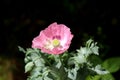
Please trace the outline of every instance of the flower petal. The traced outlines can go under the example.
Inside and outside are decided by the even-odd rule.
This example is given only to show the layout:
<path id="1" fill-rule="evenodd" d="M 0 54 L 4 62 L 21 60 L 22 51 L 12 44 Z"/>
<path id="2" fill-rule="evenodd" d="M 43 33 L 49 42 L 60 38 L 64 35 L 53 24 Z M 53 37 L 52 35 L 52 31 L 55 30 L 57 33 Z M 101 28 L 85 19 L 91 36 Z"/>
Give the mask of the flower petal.
<path id="1" fill-rule="evenodd" d="M 51 24 L 46 28 L 47 29 L 41 31 L 39 35 L 38 37 L 37 35 L 37 37 L 33 39 L 32 44 L 32 48 L 37 48 L 42 50 L 40 51 L 50 54 L 60 54 L 66 51 L 69 47 L 71 43 L 71 41 L 73 37 L 73 36 L 70 31 L 70 28 L 69 28 L 63 24 L 58 24 L 55 22 Z M 55 46 L 54 42 L 53 44 L 54 40 L 59 41 L 59 45 Z"/>

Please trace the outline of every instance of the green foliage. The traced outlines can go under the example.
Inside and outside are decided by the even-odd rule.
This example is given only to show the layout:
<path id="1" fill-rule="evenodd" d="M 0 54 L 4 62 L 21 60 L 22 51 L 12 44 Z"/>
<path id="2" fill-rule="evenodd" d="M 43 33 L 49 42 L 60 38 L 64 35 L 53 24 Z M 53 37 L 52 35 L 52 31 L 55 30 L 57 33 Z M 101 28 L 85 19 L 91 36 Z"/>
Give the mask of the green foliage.
<path id="1" fill-rule="evenodd" d="M 94 57 L 93 54 L 94 55 L 98 56 L 99 55 L 98 51 L 99 47 L 98 47 L 96 42 L 95 42 L 91 39 L 87 41 L 84 47 L 80 47 L 80 49 L 77 49 L 76 52 L 70 52 L 72 53 L 66 52 L 65 53 L 58 55 L 42 53 L 39 49 L 27 48 L 25 51 L 23 48 L 19 47 L 19 50 L 25 53 L 25 58 L 24 60 L 26 64 L 25 67 L 25 72 L 30 73 L 30 76 L 26 79 L 29 80 L 98 80 L 100 79 L 105 80 L 109 80 L 111 76 L 110 75 L 108 71 L 103 68 L 102 67 L 100 64 L 97 64 L 97 63 L 97 59 L 99 63 L 100 62 L 100 59 L 98 57 Z M 90 56 L 93 56 L 93 58 L 90 60 L 91 57 Z M 107 74 L 109 75 L 105 76 L 103 76 Z M 93 60 L 96 60 L 96 61 L 93 62 Z"/>
<path id="2" fill-rule="evenodd" d="M 102 66 L 110 72 L 113 73 L 118 71 L 119 69 L 120 71 L 120 57 L 115 57 L 107 59 L 103 62 Z"/>
<path id="3" fill-rule="evenodd" d="M 95 65 L 100 64 L 102 63 L 102 60 L 99 56 L 95 55 L 90 55 L 88 58 L 88 62 L 89 60 L 91 64 L 92 63 L 93 66 L 97 66 Z"/>
<path id="4" fill-rule="evenodd" d="M 106 75 L 101 75 L 89 76 L 91 75 L 87 76 L 86 80 L 115 80 L 113 76 L 110 74 L 104 74 Z"/>

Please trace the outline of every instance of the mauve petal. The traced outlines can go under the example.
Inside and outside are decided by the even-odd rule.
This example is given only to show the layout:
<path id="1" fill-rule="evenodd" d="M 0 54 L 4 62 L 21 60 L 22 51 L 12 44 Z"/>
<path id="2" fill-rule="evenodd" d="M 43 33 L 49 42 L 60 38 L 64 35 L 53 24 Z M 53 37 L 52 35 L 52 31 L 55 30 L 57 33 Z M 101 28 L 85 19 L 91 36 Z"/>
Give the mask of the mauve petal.
<path id="1" fill-rule="evenodd" d="M 52 23 L 52 24 L 48 26 L 49 27 L 44 30 L 43 31 L 44 34 L 48 37 L 52 39 L 53 36 L 56 35 L 58 34 L 56 33 L 60 30 L 59 29 L 56 22 L 54 23 Z"/>
<path id="2" fill-rule="evenodd" d="M 48 38 L 44 35 L 43 31 L 41 31 L 39 35 L 33 39 L 32 44 L 32 48 L 39 48 L 43 47 L 44 44 L 46 39 Z"/>
<path id="3" fill-rule="evenodd" d="M 73 36 L 70 31 L 70 29 L 65 26 L 64 26 L 63 30 L 64 29 L 62 33 L 60 34 L 62 34 L 62 38 L 61 43 L 63 46 L 66 44 L 70 43 L 73 37 Z"/>
<path id="4" fill-rule="evenodd" d="M 55 22 L 51 24 L 46 28 L 46 29 L 41 31 L 39 35 L 38 37 L 37 35 L 37 37 L 33 39 L 32 43 L 32 47 L 34 48 L 38 48 L 41 49 L 42 52 L 50 54 L 62 54 L 64 52 L 70 47 L 71 41 L 73 37 L 73 36 L 70 31 L 70 28 L 69 28 L 63 24 L 58 24 Z M 46 50 L 45 45 L 48 39 L 50 41 L 54 40 L 54 38 L 57 38 L 60 42 L 60 46 L 56 47 L 53 47 L 53 49 L 51 48 L 50 50 L 49 48 L 47 49 Z M 52 45 L 52 43 L 49 44 Z"/>

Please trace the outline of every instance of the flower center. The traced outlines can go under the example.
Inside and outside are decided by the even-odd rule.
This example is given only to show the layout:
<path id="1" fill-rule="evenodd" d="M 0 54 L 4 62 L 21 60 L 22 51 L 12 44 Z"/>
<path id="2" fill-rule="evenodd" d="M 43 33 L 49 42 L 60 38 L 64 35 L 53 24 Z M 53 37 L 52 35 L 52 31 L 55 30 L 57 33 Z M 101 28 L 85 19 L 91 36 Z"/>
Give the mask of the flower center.
<path id="1" fill-rule="evenodd" d="M 59 46 L 60 45 L 60 41 L 57 39 L 53 39 L 52 41 L 48 40 L 45 45 L 44 47 L 47 49 L 53 50 L 52 49 Z"/>
<path id="2" fill-rule="evenodd" d="M 56 47 L 60 45 L 60 41 L 58 39 L 54 39 L 52 42 L 53 46 Z"/>

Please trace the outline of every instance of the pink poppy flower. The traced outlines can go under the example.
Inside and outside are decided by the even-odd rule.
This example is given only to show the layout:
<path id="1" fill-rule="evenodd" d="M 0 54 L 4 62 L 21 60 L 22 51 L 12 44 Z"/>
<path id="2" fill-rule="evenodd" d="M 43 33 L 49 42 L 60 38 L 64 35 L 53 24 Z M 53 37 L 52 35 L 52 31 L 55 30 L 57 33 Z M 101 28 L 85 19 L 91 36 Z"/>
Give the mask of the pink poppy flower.
<path id="1" fill-rule="evenodd" d="M 47 27 L 49 28 L 45 28 L 47 29 L 41 31 L 39 35 L 33 39 L 32 44 L 32 48 L 36 48 L 41 49 L 42 52 L 50 54 L 61 54 L 66 51 L 69 47 L 71 43 L 71 41 L 73 37 L 73 35 L 71 33 L 69 28 L 63 24 L 58 24 L 56 22 L 52 23 L 52 24 Z"/>

